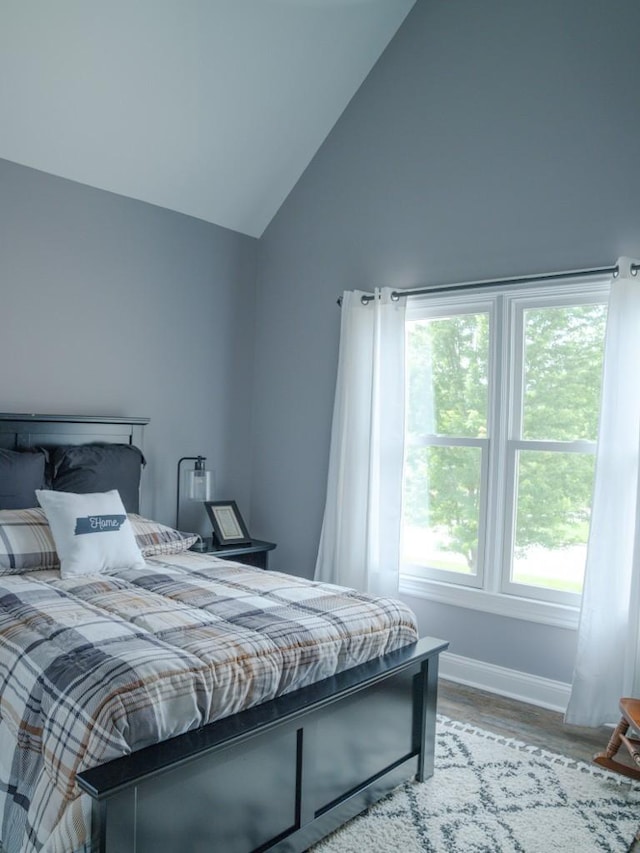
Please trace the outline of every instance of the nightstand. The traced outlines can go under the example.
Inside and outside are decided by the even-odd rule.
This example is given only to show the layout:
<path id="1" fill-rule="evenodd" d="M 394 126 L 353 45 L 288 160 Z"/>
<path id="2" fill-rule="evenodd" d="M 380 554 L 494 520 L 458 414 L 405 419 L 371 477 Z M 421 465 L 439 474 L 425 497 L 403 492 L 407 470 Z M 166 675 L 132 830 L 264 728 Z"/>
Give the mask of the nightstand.
<path id="1" fill-rule="evenodd" d="M 224 559 L 228 559 L 243 563 L 261 569 L 268 569 L 268 552 L 276 548 L 276 543 L 253 539 L 249 544 L 239 545 L 222 546 L 215 544 L 211 538 L 204 539 L 206 546 L 205 550 L 193 549 L 193 550 L 203 554 L 211 554 Z"/>

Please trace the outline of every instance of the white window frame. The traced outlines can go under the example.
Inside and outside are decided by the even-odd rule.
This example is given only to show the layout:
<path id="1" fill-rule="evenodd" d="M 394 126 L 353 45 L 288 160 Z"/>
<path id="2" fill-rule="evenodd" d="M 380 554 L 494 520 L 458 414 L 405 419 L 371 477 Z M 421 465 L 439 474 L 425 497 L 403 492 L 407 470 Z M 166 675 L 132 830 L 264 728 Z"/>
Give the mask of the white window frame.
<path id="1" fill-rule="evenodd" d="M 489 312 L 490 335 L 487 440 L 430 436 L 422 443 L 433 446 L 479 446 L 483 447 L 480 523 L 486 522 L 487 535 L 478 544 L 478 568 L 475 576 L 405 564 L 401 566 L 400 592 L 444 603 L 561 627 L 577 628 L 581 595 L 513 583 L 510 578 L 516 506 L 514 467 L 519 449 L 595 453 L 595 442 L 585 441 L 566 442 L 525 440 L 520 437 L 523 371 L 523 318 L 525 309 L 607 302 L 610 279 L 603 277 L 571 279 L 563 283 L 494 288 L 472 293 L 414 297 L 407 306 L 407 321 L 482 312 Z"/>

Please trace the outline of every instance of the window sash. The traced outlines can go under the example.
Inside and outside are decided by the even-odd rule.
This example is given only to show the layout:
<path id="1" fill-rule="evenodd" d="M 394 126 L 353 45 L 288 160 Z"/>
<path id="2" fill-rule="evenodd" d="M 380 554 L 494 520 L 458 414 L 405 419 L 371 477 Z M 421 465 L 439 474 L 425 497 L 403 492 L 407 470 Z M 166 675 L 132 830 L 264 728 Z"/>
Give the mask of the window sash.
<path id="1" fill-rule="evenodd" d="M 516 520 L 518 505 L 518 491 L 517 460 L 520 451 L 585 454 L 595 455 L 595 442 L 578 441 L 572 442 L 546 442 L 538 440 L 513 440 L 507 442 L 506 480 L 504 496 L 504 532 L 502 552 L 500 590 L 505 593 L 559 604 L 579 606 L 581 594 L 520 582 L 512 580 L 516 533 Z"/>
<path id="2" fill-rule="evenodd" d="M 482 589 L 484 585 L 484 576 L 487 523 L 489 464 L 489 439 L 434 436 L 411 437 L 409 447 L 468 447 L 479 448 L 481 452 L 480 463 L 480 479 L 479 490 L 480 494 L 478 520 L 477 564 L 475 573 L 469 574 L 408 562 L 402 562 L 402 573 L 415 578 L 427 577 L 440 581 L 453 583 L 457 585 Z"/>

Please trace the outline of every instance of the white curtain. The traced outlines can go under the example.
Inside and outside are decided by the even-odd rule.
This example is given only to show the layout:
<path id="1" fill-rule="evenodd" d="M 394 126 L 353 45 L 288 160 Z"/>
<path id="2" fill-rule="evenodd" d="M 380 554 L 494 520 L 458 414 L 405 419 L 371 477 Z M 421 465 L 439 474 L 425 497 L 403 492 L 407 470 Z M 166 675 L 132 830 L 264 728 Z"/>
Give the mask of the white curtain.
<path id="1" fill-rule="evenodd" d="M 638 682 L 640 595 L 640 503 L 638 499 L 640 480 L 639 452 L 640 444 L 640 276 L 632 275 L 630 259 L 619 259 L 619 277 L 611 283 L 605 346 L 601 409 L 593 502 L 577 653 L 571 696 L 565 719 L 571 724 L 593 726 L 617 721 L 619 717 L 618 702 L 621 697 L 637 694 L 640 687 Z"/>
<path id="2" fill-rule="evenodd" d="M 361 301 L 362 291 L 343 293 L 339 361 L 332 428 L 326 505 L 315 574 L 316 579 L 382 595 L 397 594 L 400 542 L 404 424 L 404 365 L 405 299 L 393 301 L 390 288 L 375 290 L 375 298 L 366 304 Z"/>

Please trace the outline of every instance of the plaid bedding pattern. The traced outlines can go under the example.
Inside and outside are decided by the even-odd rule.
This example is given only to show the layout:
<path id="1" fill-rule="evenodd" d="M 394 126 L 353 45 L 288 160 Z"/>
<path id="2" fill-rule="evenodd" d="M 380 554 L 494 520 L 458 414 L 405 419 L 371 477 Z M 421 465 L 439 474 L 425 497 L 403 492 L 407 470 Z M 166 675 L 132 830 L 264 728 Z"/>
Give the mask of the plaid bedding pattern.
<path id="1" fill-rule="evenodd" d="M 131 524 L 138 546 L 145 557 L 173 554 L 188 550 L 200 537 L 195 534 L 185 533 L 178 531 L 154 521 L 129 512 L 128 517 Z"/>
<path id="2" fill-rule="evenodd" d="M 16 574 L 40 569 L 59 568 L 60 563 L 51 531 L 43 510 L 39 508 L 32 509 L 0 510 L 0 575 Z"/>
<path id="3" fill-rule="evenodd" d="M 148 560 L 146 568 L 62 579 L 57 571 L 0 578 L 0 786 L 1 842 L 6 853 L 88 851 L 90 802 L 74 785 L 77 772 L 291 691 L 418 639 L 414 615 L 402 602 L 372 597 L 349 590 L 273 572 L 266 572 L 190 552 Z"/>

